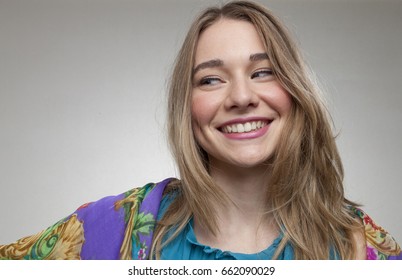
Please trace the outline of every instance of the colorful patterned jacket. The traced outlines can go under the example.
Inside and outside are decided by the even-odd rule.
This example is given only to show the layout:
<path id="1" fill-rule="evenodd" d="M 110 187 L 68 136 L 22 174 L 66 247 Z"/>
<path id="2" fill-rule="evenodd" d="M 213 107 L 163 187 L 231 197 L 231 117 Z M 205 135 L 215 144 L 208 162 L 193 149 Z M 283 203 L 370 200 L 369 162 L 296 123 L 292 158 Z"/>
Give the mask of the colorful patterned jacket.
<path id="1" fill-rule="evenodd" d="M 12 244 L 0 246 L 0 259 L 21 259 L 30 260 L 53 259 L 144 259 L 148 258 L 157 216 L 164 189 L 171 179 L 167 179 L 157 184 L 151 183 L 141 188 L 135 188 L 121 195 L 110 197 L 106 197 L 96 202 L 85 204 L 78 209 L 71 215 L 38 234 L 23 238 Z M 371 260 L 402 259 L 401 249 L 392 236 L 383 229 L 375 224 L 371 218 L 360 209 L 353 209 L 357 216 L 361 218 L 365 227 L 367 244 L 367 259 Z"/>

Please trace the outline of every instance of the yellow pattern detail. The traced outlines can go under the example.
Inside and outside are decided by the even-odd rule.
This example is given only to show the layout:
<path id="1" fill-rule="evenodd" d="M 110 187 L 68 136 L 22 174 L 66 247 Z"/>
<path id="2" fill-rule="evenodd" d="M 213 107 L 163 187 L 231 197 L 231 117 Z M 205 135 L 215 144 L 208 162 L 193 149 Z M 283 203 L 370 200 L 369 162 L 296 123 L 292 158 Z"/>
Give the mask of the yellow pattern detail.
<path id="1" fill-rule="evenodd" d="M 80 253 L 84 240 L 84 232 L 82 223 L 78 220 L 76 215 L 73 215 L 67 220 L 59 224 L 49 232 L 49 230 L 45 230 L 37 234 L 20 239 L 14 243 L 0 246 L 0 259 L 10 259 L 19 260 L 28 258 L 29 259 L 33 259 L 31 258 L 33 248 L 40 246 L 44 243 L 50 243 L 54 241 L 51 239 L 57 236 L 57 240 L 52 246 L 50 252 L 42 256 L 38 255 L 36 259 L 46 259 L 50 260 L 59 259 L 69 260 L 74 259 L 80 259 Z"/>

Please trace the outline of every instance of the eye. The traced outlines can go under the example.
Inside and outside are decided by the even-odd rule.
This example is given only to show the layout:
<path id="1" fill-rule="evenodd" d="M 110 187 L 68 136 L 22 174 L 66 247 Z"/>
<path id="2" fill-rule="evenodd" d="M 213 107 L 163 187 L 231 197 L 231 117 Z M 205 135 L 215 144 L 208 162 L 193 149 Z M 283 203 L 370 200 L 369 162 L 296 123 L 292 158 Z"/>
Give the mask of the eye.
<path id="1" fill-rule="evenodd" d="M 202 78 L 199 82 L 199 86 L 213 86 L 219 84 L 223 82 L 220 78 L 216 77 L 206 77 Z"/>
<path id="2" fill-rule="evenodd" d="M 274 74 L 273 73 L 272 69 L 266 68 L 268 69 L 261 69 L 255 72 L 251 75 L 251 79 L 257 78 L 261 78 L 270 77 Z"/>

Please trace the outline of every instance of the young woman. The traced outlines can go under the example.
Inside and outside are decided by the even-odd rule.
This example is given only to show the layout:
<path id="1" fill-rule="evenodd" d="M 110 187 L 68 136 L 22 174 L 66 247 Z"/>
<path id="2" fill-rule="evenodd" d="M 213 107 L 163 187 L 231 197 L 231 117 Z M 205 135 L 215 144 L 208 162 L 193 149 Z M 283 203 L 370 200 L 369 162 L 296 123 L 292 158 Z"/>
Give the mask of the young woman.
<path id="1" fill-rule="evenodd" d="M 344 196 L 343 183 L 343 171 L 327 112 L 294 44 L 283 25 L 265 7 L 246 1 L 235 1 L 218 8 L 209 8 L 194 21 L 179 53 L 171 79 L 168 108 L 168 124 L 170 144 L 182 179 L 167 179 L 157 184 L 149 184 L 120 195 L 84 205 L 71 215 L 37 235 L 22 239 L 13 244 L 0 246 L 0 258 L 13 259 L 393 259 L 402 257 L 400 248 L 394 239 Z"/>

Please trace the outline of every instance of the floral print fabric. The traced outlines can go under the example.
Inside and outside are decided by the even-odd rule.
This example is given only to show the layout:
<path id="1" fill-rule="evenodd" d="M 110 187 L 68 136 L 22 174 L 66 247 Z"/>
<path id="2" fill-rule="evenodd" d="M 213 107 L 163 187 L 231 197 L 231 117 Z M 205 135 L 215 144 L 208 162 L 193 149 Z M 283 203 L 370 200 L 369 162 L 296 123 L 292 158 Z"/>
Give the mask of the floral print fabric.
<path id="1" fill-rule="evenodd" d="M 353 208 L 354 213 L 362 220 L 365 228 L 367 255 L 367 260 L 378 260 L 397 259 L 402 260 L 402 255 L 401 248 L 392 236 L 380 226 L 376 225 L 374 221 L 365 213 L 361 209 Z"/>
<path id="2" fill-rule="evenodd" d="M 171 179 L 167 179 L 157 184 L 151 183 L 139 188 L 135 188 L 123 194 L 116 196 L 106 197 L 98 201 L 85 204 L 79 208 L 71 215 L 45 230 L 35 235 L 21 239 L 14 243 L 0 246 L 0 259 L 31 259 L 38 260 L 61 259 L 84 259 L 88 260 L 95 259 L 99 260 L 112 259 L 144 259 L 148 258 L 149 251 L 163 190 Z"/>
<path id="3" fill-rule="evenodd" d="M 84 241 L 83 236 L 83 230 L 82 223 L 79 222 L 76 215 L 73 215 L 69 218 L 61 221 L 41 232 L 35 235 L 20 239 L 15 243 L 5 246 L 0 246 L 0 259 L 23 259 L 27 260 L 50 259 L 79 259 L 82 246 Z"/>
<path id="4" fill-rule="evenodd" d="M 38 234 L 23 238 L 12 244 L 0 246 L 0 259 L 20 259 L 31 260 L 54 259 L 147 259 L 152 242 L 153 233 L 164 189 L 171 179 L 167 179 L 157 184 L 151 183 L 141 188 L 136 188 L 117 196 L 107 197 L 95 202 L 85 204 L 79 208 L 71 215 Z M 367 259 L 402 259 L 401 249 L 394 239 L 383 229 L 375 224 L 369 216 L 360 209 L 352 208 L 356 215 L 361 218 L 365 226 L 367 245 Z"/>

